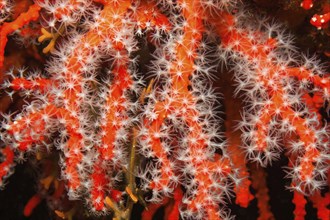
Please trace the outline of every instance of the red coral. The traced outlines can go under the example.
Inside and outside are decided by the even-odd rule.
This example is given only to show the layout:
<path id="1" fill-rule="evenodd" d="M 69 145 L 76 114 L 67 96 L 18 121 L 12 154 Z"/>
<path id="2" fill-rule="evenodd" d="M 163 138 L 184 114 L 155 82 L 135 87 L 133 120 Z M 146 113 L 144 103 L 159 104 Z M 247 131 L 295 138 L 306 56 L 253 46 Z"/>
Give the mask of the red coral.
<path id="1" fill-rule="evenodd" d="M 288 175 L 291 180 L 290 187 L 295 190 L 294 198 L 296 218 L 303 218 L 305 214 L 303 194 L 312 196 L 315 204 L 320 204 L 318 215 L 323 218 L 327 210 L 320 192 L 326 181 L 329 142 L 326 125 L 318 110 L 329 102 L 330 79 L 315 59 L 302 56 L 295 51 L 291 37 L 284 32 L 282 27 L 254 17 L 234 1 L 221 0 L 217 1 L 152 1 L 142 0 L 138 2 L 126 0 L 37 0 L 26 11 L 10 22 L 7 15 L 0 17 L 0 69 L 8 58 L 5 51 L 10 35 L 24 28 L 28 31 L 16 33 L 26 36 L 32 22 L 40 25 L 42 36 L 27 35 L 40 43 L 39 48 L 50 55 L 42 71 L 6 70 L 8 79 L 2 87 L 12 98 L 15 91 L 22 96 L 32 97 L 18 114 L 3 116 L 7 119 L 2 122 L 1 138 L 7 147 L 1 148 L 0 185 L 10 175 L 16 160 L 28 155 L 35 155 L 38 160 L 49 161 L 40 153 L 60 155 L 49 160 L 59 162 L 59 168 L 53 167 L 44 171 L 45 175 L 40 182 L 43 193 L 38 193 L 30 199 L 25 208 L 24 215 L 29 216 L 38 203 L 50 194 L 50 200 L 63 201 L 63 206 L 53 205 L 55 213 L 62 218 L 71 218 L 79 209 L 76 204 L 67 204 L 64 194 L 71 200 L 83 199 L 92 214 L 106 215 L 111 211 L 116 219 L 129 219 L 134 204 L 138 202 L 147 207 L 141 216 L 151 219 L 162 206 L 168 219 L 207 219 L 230 218 L 225 210 L 225 201 L 235 193 L 237 204 L 246 208 L 254 197 L 258 199 L 261 219 L 273 219 L 268 203 L 269 199 L 263 171 L 252 166 L 252 180 L 248 180 L 250 163 L 266 166 L 280 157 L 280 153 L 285 149 L 290 160 Z M 233 70 L 236 83 L 236 94 L 241 94 L 246 98 L 240 125 L 241 139 L 232 131 L 233 123 L 226 123 L 227 129 L 226 135 L 230 143 L 228 148 L 222 136 L 217 108 L 218 97 L 211 85 L 217 67 L 217 62 L 221 62 Z M 138 57 L 142 52 L 143 44 L 150 47 L 152 57 L 148 62 L 148 74 L 142 71 L 144 67 Z M 329 20 L 327 14 L 312 19 L 313 25 L 321 27 Z M 312 7 L 312 1 L 302 1 L 302 7 L 308 9 Z M 152 77 L 149 86 L 145 86 L 147 77 Z M 250 189 L 250 185 L 258 191 L 254 196 Z M 0 3 L 1 10 L 6 4 Z M 42 61 L 39 54 L 34 56 Z"/>

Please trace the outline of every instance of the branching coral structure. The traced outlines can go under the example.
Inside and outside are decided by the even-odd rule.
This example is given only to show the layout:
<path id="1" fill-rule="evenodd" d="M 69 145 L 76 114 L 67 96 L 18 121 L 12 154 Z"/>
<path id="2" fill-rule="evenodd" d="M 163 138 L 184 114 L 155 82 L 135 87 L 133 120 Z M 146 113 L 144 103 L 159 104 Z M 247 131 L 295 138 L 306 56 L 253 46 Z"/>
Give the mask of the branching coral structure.
<path id="1" fill-rule="evenodd" d="M 26 11 L 14 18 L 11 13 L 15 8 L 15 1 L 1 0 L 0 5 L 0 60 L 2 91 L 12 98 L 17 94 L 25 99 L 25 104 L 19 112 L 4 112 L 0 135 L 1 141 L 0 185 L 4 186 L 14 171 L 16 164 L 25 159 L 32 158 L 42 161 L 43 173 L 39 182 L 42 193 L 38 193 L 28 201 L 23 214 L 29 216 L 35 207 L 47 196 L 55 217 L 71 219 L 76 215 L 83 219 L 80 206 L 88 208 L 88 216 L 111 216 L 115 219 L 130 219 L 133 206 L 139 203 L 143 208 L 142 219 L 152 219 L 158 209 L 164 207 L 166 219 L 232 219 L 226 204 L 234 196 L 238 205 L 246 208 L 254 197 L 250 189 L 255 188 L 260 210 L 260 219 L 274 219 L 268 205 L 268 190 L 265 181 L 266 176 L 261 167 L 271 166 L 284 152 L 290 162 L 285 170 L 290 181 L 288 188 L 294 191 L 295 217 L 301 220 L 304 216 L 305 198 L 309 198 L 318 210 L 318 218 L 326 220 L 329 213 L 326 188 L 329 171 L 329 133 L 325 117 L 318 112 L 321 107 L 329 111 L 330 91 L 330 78 L 316 58 L 301 55 L 295 47 L 292 36 L 280 25 L 253 14 L 239 2 L 227 0 L 142 0 L 138 1 L 122 0 L 42 0 L 28 1 Z M 244 106 L 237 128 L 242 136 L 236 145 L 231 143 L 230 131 L 224 133 L 219 111 L 219 95 L 212 85 L 220 66 L 230 69 L 236 83 L 235 95 L 244 97 Z M 6 64 L 10 58 L 5 54 L 8 42 L 14 34 L 22 38 L 28 38 L 42 50 L 33 55 L 41 60 L 47 59 L 35 69 L 27 67 L 11 68 Z M 150 56 L 147 71 L 142 71 L 142 61 L 145 56 Z M 150 46 L 150 55 L 143 54 L 142 45 Z M 303 1 L 302 7 L 309 5 L 312 1 Z"/>

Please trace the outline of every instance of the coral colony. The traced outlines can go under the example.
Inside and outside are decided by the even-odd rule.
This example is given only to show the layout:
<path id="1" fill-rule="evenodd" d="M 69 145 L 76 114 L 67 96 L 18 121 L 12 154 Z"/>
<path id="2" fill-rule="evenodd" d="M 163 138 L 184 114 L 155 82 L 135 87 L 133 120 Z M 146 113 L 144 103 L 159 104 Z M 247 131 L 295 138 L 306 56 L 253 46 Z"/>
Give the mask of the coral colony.
<path id="1" fill-rule="evenodd" d="M 2 91 L 12 97 L 16 93 L 25 98 L 25 104 L 20 111 L 3 113 L 0 136 L 2 144 L 0 150 L 0 184 L 4 189 L 15 169 L 17 163 L 27 160 L 42 161 L 43 167 L 39 182 L 42 193 L 38 193 L 25 203 L 24 215 L 29 216 L 40 202 L 46 198 L 54 215 L 66 219 L 79 215 L 77 206 L 83 206 L 89 216 L 110 216 L 114 219 L 129 219 L 133 208 L 137 203 L 144 207 L 141 219 L 151 219 L 162 206 L 165 210 L 165 217 L 169 219 L 231 219 L 232 215 L 226 205 L 231 197 L 240 207 L 247 207 L 254 197 L 258 198 L 259 219 L 272 219 L 265 182 L 265 174 L 247 170 L 247 163 L 253 163 L 260 167 L 270 166 L 285 152 L 290 161 L 286 169 L 289 186 L 294 194 L 293 198 L 295 219 L 304 219 L 306 201 L 310 200 L 316 209 L 318 218 L 325 220 L 329 218 L 329 193 L 320 192 L 326 187 L 329 174 L 329 132 L 323 115 L 318 112 L 320 108 L 329 108 L 330 94 L 330 77 L 322 69 L 317 59 L 307 57 L 299 53 L 292 43 L 292 37 L 279 25 L 264 18 L 254 16 L 243 3 L 231 0 L 48 0 L 20 1 L 0 0 L 0 60 Z M 219 65 L 231 70 L 236 83 L 236 95 L 244 96 L 244 110 L 237 128 L 241 130 L 241 146 L 232 146 L 222 131 L 218 110 L 218 95 L 211 86 Z M 17 42 L 38 44 L 47 60 L 38 68 L 4 68 L 9 59 L 5 53 L 8 40 L 15 34 Z M 141 71 L 141 59 L 147 55 L 140 51 L 142 43 L 150 45 L 148 71 Z M 330 20 L 329 13 L 311 17 L 311 23 L 319 29 Z M 303 1 L 300 6 L 307 10 L 314 6 L 312 1 Z M 15 11 L 25 6 L 25 10 L 14 16 Z M 254 187 L 256 193 L 250 192 L 249 187 Z"/>

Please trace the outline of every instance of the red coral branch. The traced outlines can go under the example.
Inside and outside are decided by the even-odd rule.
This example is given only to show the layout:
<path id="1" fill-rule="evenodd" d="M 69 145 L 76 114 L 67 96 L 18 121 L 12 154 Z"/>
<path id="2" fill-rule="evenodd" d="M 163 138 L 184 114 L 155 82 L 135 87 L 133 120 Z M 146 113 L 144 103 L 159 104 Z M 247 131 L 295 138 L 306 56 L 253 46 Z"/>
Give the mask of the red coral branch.
<path id="1" fill-rule="evenodd" d="M 19 29 L 33 21 L 36 21 L 39 17 L 39 12 L 41 9 L 40 5 L 35 4 L 30 6 L 28 11 L 24 13 L 23 13 L 13 21 L 11 22 L 6 22 L 1 25 L 0 30 L 0 68 L 4 67 L 3 66 L 4 58 L 5 47 L 7 43 L 8 39 L 7 36 L 13 33 L 14 31 Z"/>

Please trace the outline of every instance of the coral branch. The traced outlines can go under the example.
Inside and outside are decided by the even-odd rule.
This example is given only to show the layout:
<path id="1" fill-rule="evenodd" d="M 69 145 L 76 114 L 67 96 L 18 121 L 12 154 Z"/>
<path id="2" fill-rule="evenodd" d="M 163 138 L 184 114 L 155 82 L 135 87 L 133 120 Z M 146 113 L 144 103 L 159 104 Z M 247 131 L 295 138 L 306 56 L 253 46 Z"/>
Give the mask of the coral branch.
<path id="1" fill-rule="evenodd" d="M 14 31 L 19 29 L 33 21 L 36 21 L 39 17 L 39 12 L 42 8 L 36 4 L 30 6 L 27 12 L 23 13 L 13 21 L 11 22 L 6 22 L 1 25 L 0 30 L 0 68 L 4 67 L 3 66 L 4 58 L 5 47 L 7 43 L 8 39 L 7 36 L 13 33 Z"/>

